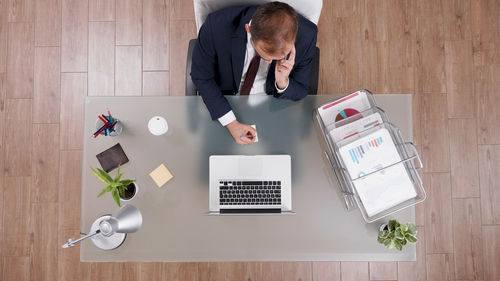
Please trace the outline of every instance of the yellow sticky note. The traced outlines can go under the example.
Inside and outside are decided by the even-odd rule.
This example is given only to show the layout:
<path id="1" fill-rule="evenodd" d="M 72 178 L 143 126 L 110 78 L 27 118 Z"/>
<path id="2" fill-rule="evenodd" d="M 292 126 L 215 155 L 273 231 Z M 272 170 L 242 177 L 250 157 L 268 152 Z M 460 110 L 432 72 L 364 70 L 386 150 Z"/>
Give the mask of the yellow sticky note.
<path id="1" fill-rule="evenodd" d="M 164 164 L 162 164 L 150 173 L 151 178 L 154 180 L 158 187 L 161 187 L 171 179 L 173 178 L 173 176 L 170 171 L 166 168 Z"/>

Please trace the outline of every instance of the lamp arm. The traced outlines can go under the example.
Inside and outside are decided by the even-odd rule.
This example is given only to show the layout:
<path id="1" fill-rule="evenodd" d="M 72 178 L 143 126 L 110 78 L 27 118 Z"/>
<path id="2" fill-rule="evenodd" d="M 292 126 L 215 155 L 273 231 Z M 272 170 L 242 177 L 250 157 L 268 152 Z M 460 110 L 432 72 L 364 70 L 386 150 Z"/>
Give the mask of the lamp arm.
<path id="1" fill-rule="evenodd" d="M 74 238 L 70 238 L 66 244 L 62 245 L 62 248 L 66 248 L 76 246 L 74 245 L 82 241 L 92 237 L 100 233 L 100 231 L 98 228 L 95 232 L 91 233 L 79 238 L 80 239 L 74 240 L 72 239 Z"/>

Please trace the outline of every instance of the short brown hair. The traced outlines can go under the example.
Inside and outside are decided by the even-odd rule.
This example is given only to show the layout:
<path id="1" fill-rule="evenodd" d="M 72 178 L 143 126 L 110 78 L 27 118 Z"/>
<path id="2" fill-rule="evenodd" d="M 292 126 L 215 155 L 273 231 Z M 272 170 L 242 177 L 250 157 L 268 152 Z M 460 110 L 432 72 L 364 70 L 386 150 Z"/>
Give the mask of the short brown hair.
<path id="1" fill-rule="evenodd" d="M 282 49 L 286 43 L 294 42 L 296 38 L 298 30 L 298 14 L 291 6 L 285 3 L 275 1 L 275 2 L 266 3 L 257 8 L 252 18 L 250 29 L 253 42 L 262 41 L 266 44 L 266 51 L 270 53 L 274 54 Z"/>

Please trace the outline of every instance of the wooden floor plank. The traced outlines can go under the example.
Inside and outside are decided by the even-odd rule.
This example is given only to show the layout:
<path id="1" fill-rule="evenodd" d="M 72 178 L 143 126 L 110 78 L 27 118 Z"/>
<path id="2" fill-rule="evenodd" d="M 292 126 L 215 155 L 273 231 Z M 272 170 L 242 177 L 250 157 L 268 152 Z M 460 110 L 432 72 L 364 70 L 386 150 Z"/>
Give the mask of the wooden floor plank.
<path id="1" fill-rule="evenodd" d="M 31 99 L 7 99 L 5 105 L 6 109 L 5 118 L 4 145 L 4 171 L 7 176 L 30 176 L 32 172 L 31 167 L 32 139 L 32 118 L 31 114 L 32 110 L 32 103 Z"/>
<path id="2" fill-rule="evenodd" d="M 262 281 L 279 281 L 283 280 L 283 275 L 282 277 L 283 271 L 283 263 L 279 262 L 263 262 L 262 265 Z"/>
<path id="3" fill-rule="evenodd" d="M 80 229 L 80 221 L 81 219 L 80 212 L 74 210 L 81 210 L 81 195 L 82 152 L 78 150 L 73 150 L 69 151 L 61 151 L 60 157 L 59 180 L 59 229 Z"/>
<path id="4" fill-rule="evenodd" d="M 340 21 L 334 17 L 333 6 L 334 1 L 324 1 L 322 9 L 322 14 L 318 23 L 318 28 L 317 45 L 320 50 L 319 70 L 318 93 L 333 93 L 338 85 L 332 82 L 333 78 L 338 71 L 338 67 L 334 67 L 335 61 L 335 48 L 330 47 L 337 43 L 336 36 L 330 36 L 334 31 L 337 35 L 337 30 L 335 27 L 340 27 Z"/>
<path id="5" fill-rule="evenodd" d="M 60 100 L 60 47 L 35 47 L 35 53 L 34 76 L 33 113 L 33 123 L 58 123 L 59 121 L 61 101 Z"/>
<path id="6" fill-rule="evenodd" d="M 284 262 L 283 265 L 283 275 L 282 280 L 285 281 L 312 281 L 312 262 Z"/>
<path id="7" fill-rule="evenodd" d="M 139 280 L 140 276 L 140 263 L 134 262 L 123 262 L 122 265 L 122 280 L 120 281 L 135 281 Z"/>
<path id="8" fill-rule="evenodd" d="M 340 262 L 313 262 L 313 281 L 340 281 L 341 279 Z"/>
<path id="9" fill-rule="evenodd" d="M 230 262 L 226 264 L 226 280 L 244 281 L 248 280 L 257 281 L 262 281 L 262 268 L 261 263 L 239 262 Z"/>
<path id="10" fill-rule="evenodd" d="M 429 172 L 450 172 L 449 141 L 447 111 L 447 98 L 446 94 L 433 93 L 431 94 L 423 94 L 422 111 L 422 133 L 422 143 L 421 147 L 422 151 L 422 159 L 424 166 L 424 171 Z"/>
<path id="11" fill-rule="evenodd" d="M 88 81 L 88 96 L 114 96 L 115 57 L 115 42 L 114 38 L 115 30 L 115 22 L 89 22 L 89 48 Z"/>
<path id="12" fill-rule="evenodd" d="M 355 16 L 359 14 L 360 7 L 362 3 L 359 1 L 343 0 L 340 0 L 336 1 L 330 1 L 334 4 L 332 5 L 333 13 L 334 11 L 333 16 L 339 18 L 347 18 Z"/>
<path id="13" fill-rule="evenodd" d="M 462 40 L 472 40 L 471 23 L 471 0 L 442 0 L 443 11 L 444 27 L 445 35 L 445 39 L 453 41 Z M 470 58 L 472 59 L 472 55 Z"/>
<path id="14" fill-rule="evenodd" d="M 432 173 L 427 175 L 430 177 L 430 185 L 426 186 L 427 198 L 424 202 L 426 215 L 425 219 L 426 251 L 427 254 L 434 253 L 454 253 L 453 238 L 452 207 L 451 194 L 450 173 Z"/>
<path id="15" fill-rule="evenodd" d="M 59 162 L 59 124 L 33 124 L 33 139 L 32 178 L 31 201 L 34 202 L 58 202 Z"/>
<path id="16" fill-rule="evenodd" d="M 57 280 L 58 272 L 57 262 L 58 258 L 58 249 L 61 245 L 58 245 L 58 203 L 33 203 L 31 210 L 31 231 L 33 239 L 31 246 L 30 257 L 30 266 L 31 276 L 36 277 L 36 281 L 50 281 Z"/>
<path id="17" fill-rule="evenodd" d="M 88 40 L 88 0 L 62 0 L 62 15 L 61 54 L 61 72 L 87 72 Z"/>
<path id="18" fill-rule="evenodd" d="M 319 63 L 326 64 L 321 68 L 328 71 L 323 72 L 325 76 L 320 76 L 324 84 L 323 89 L 328 89 L 327 93 L 349 93 L 362 88 L 360 63 L 361 57 L 361 47 L 358 43 L 360 39 L 359 33 L 353 31 L 360 30 L 361 26 L 359 18 L 354 17 L 352 18 L 338 18 L 333 21 L 332 31 L 334 36 L 333 45 L 329 45 L 333 54 L 328 55 L 333 59 Z M 322 49 L 326 51 L 327 47 Z M 324 82 L 328 80 L 330 82 Z"/>
<path id="19" fill-rule="evenodd" d="M 361 67 L 362 79 L 367 88 L 376 93 L 387 93 L 387 81 L 389 52 L 388 44 L 387 27 L 388 13 L 387 8 L 388 0 L 376 1 L 364 0 L 361 9 L 361 31 L 364 36 L 362 36 L 361 50 L 362 54 L 363 67 Z"/>
<path id="20" fill-rule="evenodd" d="M 369 275 L 368 262 L 341 262 L 341 280 L 344 281 L 368 281 L 369 279 Z"/>
<path id="21" fill-rule="evenodd" d="M 215 281 L 226 280 L 226 268 L 225 263 L 221 262 L 201 262 L 203 263 L 198 263 L 198 280 L 201 281 Z"/>
<path id="22" fill-rule="evenodd" d="M 37 0 L 35 7 L 35 46 L 60 46 L 61 42 L 61 38 L 62 6 L 62 0 Z"/>
<path id="23" fill-rule="evenodd" d="M 199 280 L 198 275 L 198 263 L 162 263 L 162 273 L 163 279 L 161 280 L 168 281 L 184 280 L 189 281 L 195 281 Z"/>
<path id="24" fill-rule="evenodd" d="M 445 68 L 444 39 L 443 23 L 441 5 L 436 5 L 434 0 L 417 1 L 416 14 L 416 36 L 417 42 L 415 62 L 416 66 L 415 72 L 416 76 L 415 83 L 416 91 L 420 93 L 446 93 Z"/>
<path id="25" fill-rule="evenodd" d="M 89 21 L 114 21 L 115 19 L 115 4 L 116 0 L 88 0 L 89 2 Z"/>
<path id="26" fill-rule="evenodd" d="M 449 127 L 450 141 L 449 145 L 450 153 L 450 161 L 452 188 L 452 196 L 455 198 L 476 197 L 480 197 L 479 182 L 478 159 L 476 129 L 476 124 L 475 119 L 449 119 Z"/>
<path id="27" fill-rule="evenodd" d="M 33 23 L 20 22 L 20 23 L 9 23 L 8 53 L 7 70 L 8 68 L 7 83 L 7 96 L 10 98 L 32 98 L 33 94 L 33 81 L 34 59 L 33 34 Z"/>
<path id="28" fill-rule="evenodd" d="M 8 22 L 8 1 L 1 1 L 0 4 L 0 74 L 5 74 L 7 69 L 7 61 L 8 41 L 8 31 L 9 27 Z"/>
<path id="29" fill-rule="evenodd" d="M 5 153 L 3 137 L 5 135 L 6 125 L 6 108 L 5 106 L 7 102 L 6 85 L 7 84 L 6 79 L 6 73 L 1 73 L 0 71 L 0 139 L 0 182 L 2 182 L 4 173 L 4 158 Z M 0 196 L 0 201 L 2 201 L 1 198 Z"/>
<path id="30" fill-rule="evenodd" d="M 169 24 L 168 7 L 165 1 L 161 0 L 152 0 L 148 1 L 143 1 L 143 70 L 169 70 Z"/>
<path id="31" fill-rule="evenodd" d="M 471 118 L 475 116 L 473 81 L 472 44 L 471 40 L 463 41 L 445 41 L 445 57 L 446 83 L 448 103 L 448 116 L 451 118 Z"/>
<path id="32" fill-rule="evenodd" d="M 0 106 L 0 139 L 3 141 L 0 141 L 0 253 L 4 252 L 3 248 L 3 244 L 5 243 L 3 236 L 4 230 L 3 222 L 4 204 L 4 191 L 5 187 L 4 174 L 4 152 L 3 137 L 4 133 L 5 113 L 5 108 Z M 6 73 L 0 73 L 0 104 L 4 104 L 6 97 Z M 0 271 L 3 272 L 3 256 L 4 255 L 0 254 Z M 0 277 L 2 274 L 0 273 Z"/>
<path id="33" fill-rule="evenodd" d="M 177 43 L 170 46 L 170 76 L 169 81 L 185 81 L 186 77 L 186 62 L 189 40 L 196 38 L 196 26 L 194 20 L 176 20 L 174 21 L 170 21 L 170 42 L 175 42 Z M 170 83 L 170 95 L 181 96 L 185 95 L 185 83 Z"/>
<path id="34" fill-rule="evenodd" d="M 30 261 L 29 257 L 4 257 L 3 260 L 4 267 L 3 276 L 3 281 L 30 281 Z"/>
<path id="35" fill-rule="evenodd" d="M 500 95 L 496 94 L 496 93 L 500 92 L 500 64 L 498 65 L 490 65 L 475 68 L 474 73 L 476 105 L 476 110 L 478 141 L 479 144 L 500 144 L 500 130 L 498 130 L 498 123 L 495 121 L 500 119 L 500 110 L 498 110 L 498 104 L 500 104 Z"/>
<path id="36" fill-rule="evenodd" d="M 35 0 L 7 0 L 9 9 L 8 18 L 9 22 L 33 22 L 34 18 Z"/>
<path id="37" fill-rule="evenodd" d="M 143 96 L 169 96 L 169 72 L 164 71 L 162 72 L 143 72 L 143 78 L 142 82 L 143 86 L 142 93 Z"/>
<path id="38" fill-rule="evenodd" d="M 194 13 L 194 1 L 172 0 L 170 0 L 170 14 L 172 18 L 177 20 L 182 19 L 192 20 L 195 18 Z"/>
<path id="39" fill-rule="evenodd" d="M 162 263 L 156 262 L 148 262 L 146 263 L 140 263 L 139 266 L 139 280 L 142 281 L 163 281 L 162 278 Z"/>
<path id="40" fill-rule="evenodd" d="M 142 50 L 141 46 L 116 46 L 115 87 L 116 96 L 141 96 L 142 86 Z"/>
<path id="41" fill-rule="evenodd" d="M 31 177 L 5 177 L 3 203 L 4 207 L 3 218 L 3 225 L 8 226 L 4 228 L 3 243 L 3 256 L 29 256 L 30 246 L 30 235 L 29 231 L 30 221 L 30 205 Z"/>
<path id="42" fill-rule="evenodd" d="M 479 145 L 479 168 L 481 196 L 481 216 L 483 224 L 500 224 L 500 190 L 498 187 L 498 183 L 500 179 L 500 173 L 498 172 L 500 169 L 500 145 Z"/>
<path id="43" fill-rule="evenodd" d="M 500 280 L 500 267 L 498 266 L 500 263 L 500 253 L 498 250 L 500 247 L 500 225 L 492 225 L 490 226 L 483 226 L 483 237 L 484 259 L 484 280 Z"/>
<path id="44" fill-rule="evenodd" d="M 457 279 L 483 280 L 483 258 L 482 239 L 480 198 L 474 198 L 472 199 L 453 199 L 453 227 L 454 233 L 453 237 L 454 241 L 455 271 Z"/>
<path id="45" fill-rule="evenodd" d="M 142 0 L 124 0 L 116 2 L 116 45 L 142 45 Z"/>
<path id="46" fill-rule="evenodd" d="M 455 281 L 454 264 L 454 259 L 453 254 L 428 254 L 426 258 L 427 281 Z"/>
<path id="47" fill-rule="evenodd" d="M 122 281 L 123 271 L 122 272 L 123 263 L 117 262 L 97 262 L 90 265 L 89 280 L 95 280 L 118 281 Z"/>
<path id="48" fill-rule="evenodd" d="M 416 1 L 406 0 L 389 0 L 387 5 L 389 10 L 388 15 L 389 18 L 387 26 L 388 30 L 388 53 L 390 54 L 388 58 L 388 93 L 414 93 L 414 74 L 415 68 L 414 59 L 416 47 L 415 43 L 416 39 L 416 28 L 415 19 Z"/>
<path id="49" fill-rule="evenodd" d="M 87 73 L 61 73 L 61 108 L 60 121 L 59 121 L 61 130 L 60 139 L 60 149 L 83 149 L 83 131 L 84 109 L 84 101 L 87 94 Z"/>
<path id="50" fill-rule="evenodd" d="M 397 280 L 398 278 L 397 266 L 397 262 L 370 262 L 369 265 L 370 280 Z"/>
<path id="51" fill-rule="evenodd" d="M 491 64 L 500 65 L 500 35 L 497 34 L 500 27 L 500 20 L 497 12 L 500 10 L 500 2 L 493 0 L 481 0 L 479 1 L 471 1 L 471 22 L 472 34 L 474 53 L 474 65 L 477 66 L 489 65 Z"/>
<path id="52" fill-rule="evenodd" d="M 426 263 L 425 228 L 423 227 L 417 227 L 418 232 L 417 235 L 418 241 L 416 245 L 417 251 L 417 258 L 416 262 L 398 262 L 397 271 L 398 269 L 398 281 L 426 281 L 427 278 L 426 273 Z"/>

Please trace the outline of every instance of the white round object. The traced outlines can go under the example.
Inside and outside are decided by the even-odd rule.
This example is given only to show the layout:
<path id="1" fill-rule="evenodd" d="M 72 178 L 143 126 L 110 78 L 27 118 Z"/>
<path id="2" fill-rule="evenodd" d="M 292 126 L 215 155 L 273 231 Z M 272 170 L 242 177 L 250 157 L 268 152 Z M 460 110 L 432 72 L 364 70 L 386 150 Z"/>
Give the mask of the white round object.
<path id="1" fill-rule="evenodd" d="M 95 246 L 100 249 L 105 250 L 111 250 L 119 247 L 124 241 L 126 237 L 126 233 L 114 233 L 114 234 L 108 237 L 105 236 L 101 234 L 97 234 L 97 235 L 92 237 L 91 239 Z M 109 219 L 112 216 L 108 215 L 104 215 L 99 218 L 92 224 L 90 232 L 95 232 L 98 228 L 99 230 L 99 225 L 101 221 Z"/>
<path id="2" fill-rule="evenodd" d="M 148 128 L 151 133 L 152 134 L 157 136 L 165 134 L 168 130 L 168 124 L 166 120 L 163 117 L 159 116 L 154 116 L 156 117 L 151 118 L 148 123 Z"/>

